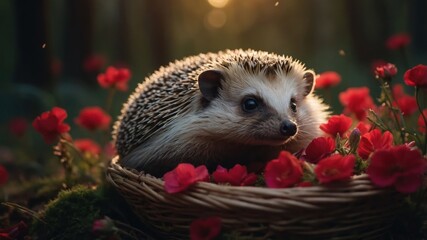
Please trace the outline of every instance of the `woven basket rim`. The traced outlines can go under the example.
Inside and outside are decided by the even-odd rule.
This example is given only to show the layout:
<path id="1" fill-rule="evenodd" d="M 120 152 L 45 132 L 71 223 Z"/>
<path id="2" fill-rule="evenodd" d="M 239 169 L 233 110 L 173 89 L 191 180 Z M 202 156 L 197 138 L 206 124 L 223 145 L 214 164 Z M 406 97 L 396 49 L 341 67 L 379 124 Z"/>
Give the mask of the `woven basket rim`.
<path id="1" fill-rule="evenodd" d="M 334 191 L 334 189 L 347 188 L 355 188 L 354 190 L 359 189 L 355 192 L 362 192 L 367 191 L 372 192 L 372 194 L 376 194 L 387 189 L 377 187 L 373 185 L 368 175 L 364 173 L 362 174 L 353 176 L 349 181 L 341 181 L 305 187 L 279 188 L 271 188 L 259 186 L 234 186 L 209 182 L 198 182 L 193 185 L 192 189 L 210 190 L 216 192 L 246 192 L 263 193 L 269 195 L 297 194 L 297 195 L 309 192 L 321 192 Z M 122 166 L 118 163 L 119 156 L 115 156 L 111 161 L 107 169 L 107 174 L 118 171 L 131 176 L 140 181 L 149 180 L 158 184 L 164 184 L 164 180 L 134 169 L 130 169 Z M 366 192 L 362 194 L 366 196 Z"/>

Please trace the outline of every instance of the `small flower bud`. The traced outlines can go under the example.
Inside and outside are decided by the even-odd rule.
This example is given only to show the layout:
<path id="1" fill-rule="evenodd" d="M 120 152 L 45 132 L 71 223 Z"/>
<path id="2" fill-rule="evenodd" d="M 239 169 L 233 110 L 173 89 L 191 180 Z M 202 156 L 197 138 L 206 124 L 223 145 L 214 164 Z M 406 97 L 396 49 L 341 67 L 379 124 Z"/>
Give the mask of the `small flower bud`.
<path id="1" fill-rule="evenodd" d="M 386 81 L 390 81 L 391 79 L 391 77 L 395 76 L 397 73 L 397 69 L 395 65 L 390 63 L 387 63 L 387 64 L 377 67 L 376 67 L 375 71 L 374 71 L 377 78 L 380 78 Z"/>
<path id="2" fill-rule="evenodd" d="M 361 133 L 359 129 L 357 128 L 355 128 L 351 133 L 349 139 L 350 152 L 354 153 L 353 152 L 358 148 L 358 146 L 360 139 Z"/>

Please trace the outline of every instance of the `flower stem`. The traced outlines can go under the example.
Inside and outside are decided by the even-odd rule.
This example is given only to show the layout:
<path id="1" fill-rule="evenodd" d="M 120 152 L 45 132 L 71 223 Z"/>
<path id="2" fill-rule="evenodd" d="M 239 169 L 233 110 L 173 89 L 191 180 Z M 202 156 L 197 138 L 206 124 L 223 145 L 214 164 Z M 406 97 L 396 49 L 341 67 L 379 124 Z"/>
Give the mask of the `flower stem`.
<path id="1" fill-rule="evenodd" d="M 106 104 L 105 110 L 109 113 L 111 109 L 114 97 L 116 90 L 113 88 L 109 88 L 108 97 L 107 95 Z"/>
<path id="2" fill-rule="evenodd" d="M 394 118 L 401 137 L 402 144 L 405 143 L 405 135 L 404 133 L 405 129 L 403 129 L 400 123 L 399 119 L 396 114 L 395 110 L 393 106 L 393 101 L 389 83 L 387 83 L 383 81 L 382 84 L 383 91 L 386 99 L 386 104 L 391 111 Z M 401 120 L 404 125 L 404 121 L 402 117 Z"/>
<path id="3" fill-rule="evenodd" d="M 419 111 L 423 119 L 425 126 L 427 126 L 427 118 L 423 113 L 423 111 L 420 104 L 419 97 L 420 94 L 419 93 L 420 88 L 416 87 L 415 88 L 415 95 L 416 101 L 418 108 Z M 427 152 L 427 130 L 424 134 L 424 142 L 423 149 L 422 149 L 424 156 Z"/>
<path id="4" fill-rule="evenodd" d="M 374 124 L 374 126 L 378 126 L 381 130 L 386 131 L 386 130 L 392 132 L 392 131 L 389 126 L 385 124 L 379 116 L 371 109 L 369 109 L 369 113 L 375 118 L 373 118 L 369 116 L 367 117 L 370 122 Z"/>

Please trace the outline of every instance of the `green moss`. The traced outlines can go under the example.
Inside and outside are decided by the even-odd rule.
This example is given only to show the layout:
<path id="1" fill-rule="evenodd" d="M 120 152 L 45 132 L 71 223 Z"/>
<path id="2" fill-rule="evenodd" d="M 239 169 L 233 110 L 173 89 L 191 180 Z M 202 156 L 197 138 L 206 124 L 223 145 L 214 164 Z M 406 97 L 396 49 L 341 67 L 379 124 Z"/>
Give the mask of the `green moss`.
<path id="1" fill-rule="evenodd" d="M 60 192 L 57 198 L 46 205 L 45 211 L 42 214 L 41 218 L 44 222 L 36 220 L 33 225 L 32 234 L 36 239 L 76 239 L 81 240 L 90 239 L 94 239 L 91 229 L 94 220 L 103 217 L 102 204 L 103 206 L 103 197 L 99 190 L 95 190 L 82 186 L 76 186 L 74 188 Z"/>

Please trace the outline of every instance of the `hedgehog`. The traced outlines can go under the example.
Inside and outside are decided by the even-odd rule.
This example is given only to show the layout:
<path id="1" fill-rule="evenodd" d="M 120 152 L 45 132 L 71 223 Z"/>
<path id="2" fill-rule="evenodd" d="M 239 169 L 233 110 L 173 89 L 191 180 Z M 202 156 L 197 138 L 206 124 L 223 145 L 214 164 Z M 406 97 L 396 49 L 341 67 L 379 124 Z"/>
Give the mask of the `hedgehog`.
<path id="1" fill-rule="evenodd" d="M 113 129 L 113 138 L 119 157 L 119 165 L 136 169 L 155 176 L 161 176 L 181 163 L 190 163 L 196 166 L 204 164 L 211 170 L 217 166 L 230 167 L 236 164 L 256 165 L 274 159 L 283 150 L 295 153 L 305 148 L 311 140 L 321 135 L 319 125 L 324 122 L 328 116 L 328 106 L 317 96 L 313 93 L 315 82 L 315 75 L 313 71 L 305 68 L 304 64 L 290 57 L 261 51 L 237 49 L 196 55 L 179 60 L 162 67 L 140 83 L 124 105 Z"/>

